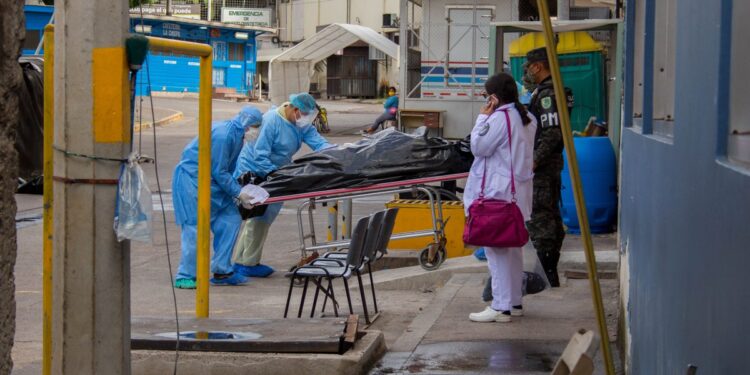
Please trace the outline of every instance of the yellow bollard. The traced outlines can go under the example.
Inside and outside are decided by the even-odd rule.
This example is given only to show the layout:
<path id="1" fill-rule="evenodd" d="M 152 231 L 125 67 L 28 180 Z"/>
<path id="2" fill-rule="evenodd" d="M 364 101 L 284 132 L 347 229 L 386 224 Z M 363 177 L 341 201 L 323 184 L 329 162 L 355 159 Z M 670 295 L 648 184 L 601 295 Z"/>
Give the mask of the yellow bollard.
<path id="1" fill-rule="evenodd" d="M 42 261 L 43 269 L 42 300 L 43 314 L 43 353 L 42 374 L 47 375 L 51 373 L 52 340 L 52 301 L 53 267 L 52 263 L 53 255 L 53 166 L 54 110 L 54 25 L 46 25 L 43 38 L 44 48 L 44 70 L 43 75 L 44 85 L 43 104 L 44 110 L 43 119 L 44 123 L 43 134 L 43 257 Z"/>
<path id="2" fill-rule="evenodd" d="M 560 72 L 555 40 L 548 8 L 547 0 L 537 0 L 540 18 L 544 31 L 546 46 L 554 87 L 557 108 L 561 119 L 564 144 L 568 159 L 571 180 L 573 187 L 578 219 L 580 224 L 582 238 L 583 238 L 589 278 L 601 341 L 601 345 L 606 369 L 608 375 L 615 375 L 613 360 L 609 346 L 609 339 L 596 262 L 580 176 L 572 133 L 564 88 Z"/>

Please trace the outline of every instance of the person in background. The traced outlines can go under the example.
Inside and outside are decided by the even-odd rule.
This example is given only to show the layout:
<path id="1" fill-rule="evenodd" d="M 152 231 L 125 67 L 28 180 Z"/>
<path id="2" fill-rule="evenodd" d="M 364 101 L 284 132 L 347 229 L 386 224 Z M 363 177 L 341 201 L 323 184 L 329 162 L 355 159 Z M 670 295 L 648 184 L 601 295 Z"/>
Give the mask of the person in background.
<path id="1" fill-rule="evenodd" d="M 231 261 L 232 252 L 241 221 L 240 215 L 235 203 L 240 197 L 241 185 L 231 176 L 242 148 L 245 132 L 252 126 L 261 122 L 262 113 L 254 107 L 245 106 L 236 117 L 228 121 L 214 123 L 211 132 L 211 230 L 214 235 L 213 243 L 214 251 L 211 263 L 211 271 L 215 276 L 210 280 L 213 285 L 241 285 L 247 282 L 246 278 L 233 272 Z M 198 182 L 198 138 L 196 137 L 184 148 L 180 163 L 175 167 L 172 185 L 172 194 L 176 223 L 181 229 L 181 258 L 174 286 L 181 289 L 195 289 L 196 285 L 197 200 Z"/>
<path id="2" fill-rule="evenodd" d="M 509 201 L 515 199 L 526 221 L 531 216 L 533 165 L 533 144 L 536 131 L 536 121 L 518 100 L 518 91 L 515 80 L 509 74 L 501 73 L 489 78 L 485 83 L 487 102 L 482 108 L 471 134 L 471 151 L 475 158 L 470 171 L 464 194 L 464 207 L 467 212 L 474 200 L 478 199 L 484 183 L 483 197 Z M 469 319 L 476 322 L 511 322 L 511 316 L 519 316 L 523 315 L 522 298 L 523 276 L 523 254 L 521 248 L 506 248 L 484 247 L 492 282 L 492 303 L 482 312 L 470 314 Z M 516 193 L 512 194 L 511 181 L 514 181 Z M 510 135 L 506 114 L 510 122 Z"/>
<path id="3" fill-rule="evenodd" d="M 397 94 L 396 87 L 389 87 L 388 92 L 388 97 L 384 103 L 384 111 L 375 121 L 370 127 L 363 132 L 365 134 L 373 134 L 385 121 L 394 120 L 397 118 L 398 112 L 398 104 L 399 100 Z"/>
<path id="4" fill-rule="evenodd" d="M 537 84 L 529 103 L 529 111 L 537 118 L 539 125 L 535 136 L 534 153 L 533 208 L 531 219 L 526 223 L 530 237 L 551 286 L 560 287 L 557 265 L 560 257 L 560 252 L 565 235 L 559 204 L 561 193 L 561 172 L 563 168 L 563 160 L 562 153 L 564 148 L 560 123 L 560 114 L 558 113 L 546 49 L 542 47 L 529 51 L 524 67 L 527 82 Z M 566 88 L 566 97 L 569 109 L 572 109 L 573 97 L 572 92 Z"/>
<path id="5" fill-rule="evenodd" d="M 273 108 L 264 114 L 258 138 L 254 143 L 248 142 L 244 147 L 234 175 L 239 176 L 249 172 L 262 179 L 278 169 L 292 162 L 293 155 L 299 151 L 303 143 L 307 144 L 314 152 L 334 146 L 320 135 L 312 124 L 317 115 L 315 100 L 308 93 L 292 94 L 288 101 L 277 108 Z M 270 227 L 282 208 L 282 203 L 269 204 L 263 215 L 246 220 L 234 250 L 234 271 L 246 277 L 269 277 L 274 271 L 271 267 L 260 263 L 263 247 Z"/>

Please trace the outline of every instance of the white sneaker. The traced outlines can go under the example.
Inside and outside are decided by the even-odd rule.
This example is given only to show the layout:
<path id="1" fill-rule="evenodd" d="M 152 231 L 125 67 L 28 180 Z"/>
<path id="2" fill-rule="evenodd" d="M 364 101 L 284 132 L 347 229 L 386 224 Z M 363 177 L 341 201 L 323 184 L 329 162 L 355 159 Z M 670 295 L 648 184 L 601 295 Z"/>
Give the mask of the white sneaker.
<path id="1" fill-rule="evenodd" d="M 504 314 L 500 311 L 497 311 L 488 306 L 484 311 L 477 313 L 471 313 L 469 317 L 470 320 L 476 322 L 511 322 L 511 316 Z"/>
<path id="2" fill-rule="evenodd" d="M 520 317 L 524 316 L 523 309 L 512 308 L 511 311 L 511 316 Z"/>

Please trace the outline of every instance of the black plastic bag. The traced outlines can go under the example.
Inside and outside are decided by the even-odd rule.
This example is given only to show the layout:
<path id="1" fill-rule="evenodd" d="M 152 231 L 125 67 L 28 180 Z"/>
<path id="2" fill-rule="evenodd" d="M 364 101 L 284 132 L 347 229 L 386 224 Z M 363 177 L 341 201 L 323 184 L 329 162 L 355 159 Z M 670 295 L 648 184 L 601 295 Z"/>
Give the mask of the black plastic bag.
<path id="1" fill-rule="evenodd" d="M 268 180 L 260 185 L 270 193 L 271 197 L 340 188 L 363 187 L 379 183 L 467 172 L 474 160 L 466 141 L 450 141 L 440 138 L 428 138 L 406 134 L 390 129 L 379 133 L 374 137 L 364 139 L 352 144 L 347 144 L 303 156 L 286 166 L 269 175 Z"/>
<path id="2" fill-rule="evenodd" d="M 23 57 L 19 62 L 23 72 L 23 83 L 19 91 L 19 119 L 16 131 L 16 137 L 15 148 L 18 154 L 18 175 L 25 183 L 19 185 L 23 192 L 41 194 L 43 166 L 43 60 L 39 58 Z"/>

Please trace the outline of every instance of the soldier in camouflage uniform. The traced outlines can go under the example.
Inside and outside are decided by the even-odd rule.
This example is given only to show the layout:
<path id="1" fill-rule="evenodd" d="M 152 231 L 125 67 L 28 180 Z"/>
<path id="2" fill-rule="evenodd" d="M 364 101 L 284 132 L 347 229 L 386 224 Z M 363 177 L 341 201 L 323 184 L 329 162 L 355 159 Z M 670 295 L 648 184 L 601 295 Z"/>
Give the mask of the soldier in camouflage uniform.
<path id="1" fill-rule="evenodd" d="M 561 190 L 561 172 L 563 168 L 563 140 L 560 127 L 561 121 L 557 110 L 553 85 L 545 48 L 539 48 L 528 52 L 524 67 L 526 79 L 537 84 L 529 105 L 529 111 L 539 120 L 535 138 L 534 157 L 533 204 L 531 219 L 527 223 L 529 234 L 551 286 L 559 287 L 559 280 L 557 266 L 565 233 L 562 221 L 559 205 Z M 572 109 L 573 98 L 571 90 L 566 87 L 568 110 Z"/>

